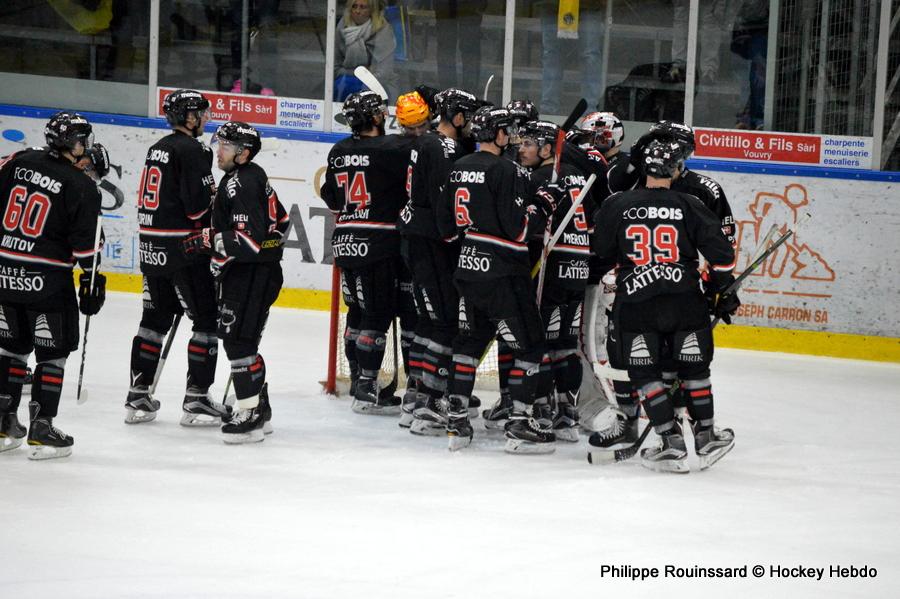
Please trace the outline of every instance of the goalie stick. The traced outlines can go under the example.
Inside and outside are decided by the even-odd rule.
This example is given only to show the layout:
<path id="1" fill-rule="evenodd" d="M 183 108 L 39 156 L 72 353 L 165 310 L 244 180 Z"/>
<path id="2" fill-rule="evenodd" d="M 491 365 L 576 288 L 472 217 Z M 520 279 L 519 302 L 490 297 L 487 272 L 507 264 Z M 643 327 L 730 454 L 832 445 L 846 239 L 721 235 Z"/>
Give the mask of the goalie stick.
<path id="1" fill-rule="evenodd" d="M 794 226 L 783 235 L 770 247 L 768 247 L 778 228 L 774 223 L 753 252 L 750 265 L 723 293 L 734 293 L 752 272 L 756 269 L 784 243 L 810 215 L 806 214 L 797 221 Z M 589 463 L 594 464 L 606 465 L 630 459 L 636 455 L 648 436 L 652 426 L 648 423 L 636 441 L 631 446 L 613 451 L 589 451 L 587 457 Z M 589 346 L 589 351 L 592 347 L 595 355 L 591 356 L 592 366 L 597 364 L 595 344 Z M 719 319 L 717 317 L 711 324 L 711 328 L 715 327 Z M 595 339 L 595 334 L 592 329 L 589 339 Z M 596 327 L 595 320 L 593 326 Z"/>

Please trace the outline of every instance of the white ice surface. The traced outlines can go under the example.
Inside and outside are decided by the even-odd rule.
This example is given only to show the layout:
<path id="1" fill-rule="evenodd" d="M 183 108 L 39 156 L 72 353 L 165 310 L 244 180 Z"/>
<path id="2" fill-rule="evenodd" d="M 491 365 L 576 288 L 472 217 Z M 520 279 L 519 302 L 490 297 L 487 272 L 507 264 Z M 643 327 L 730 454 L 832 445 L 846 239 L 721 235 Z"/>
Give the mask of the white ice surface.
<path id="1" fill-rule="evenodd" d="M 157 395 L 164 403 L 157 422 L 133 427 L 123 423 L 130 343 L 139 319 L 140 296 L 113 293 L 91 327 L 86 380 L 92 399 L 79 408 L 74 399 L 79 353 L 70 358 L 58 425 L 77 439 L 72 458 L 30 463 L 23 448 L 0 456 L 0 597 L 370 597 L 638 597 L 651 595 L 705 597 L 900 597 L 900 464 L 896 440 L 900 425 L 900 366 L 732 350 L 719 350 L 713 371 L 718 422 L 736 429 L 736 449 L 709 471 L 682 476 L 651 473 L 633 461 L 605 468 L 585 462 L 586 443 L 563 445 L 551 456 L 512 456 L 502 453 L 502 438 L 488 435 L 476 423 L 476 441 L 468 450 L 450 455 L 444 439 L 421 439 L 398 429 L 395 419 L 352 414 L 348 399 L 329 400 L 318 391 L 325 370 L 327 313 L 274 309 L 263 343 L 274 413 L 275 434 L 259 445 L 224 446 L 215 430 L 179 427 L 188 326 L 180 331 Z M 601 564 L 655 567 L 770 565 L 825 567 L 823 581 L 773 579 L 632 581 L 599 576 Z M 875 580 L 828 579 L 830 564 L 876 567 Z M 218 394 L 227 378 L 227 360 L 219 359 Z"/>

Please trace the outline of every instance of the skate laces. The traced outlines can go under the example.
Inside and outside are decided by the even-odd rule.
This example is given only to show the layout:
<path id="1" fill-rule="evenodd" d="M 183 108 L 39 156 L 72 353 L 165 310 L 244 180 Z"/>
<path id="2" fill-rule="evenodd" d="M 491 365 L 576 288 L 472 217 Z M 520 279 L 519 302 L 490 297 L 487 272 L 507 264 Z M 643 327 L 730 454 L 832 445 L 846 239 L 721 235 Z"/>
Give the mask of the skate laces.
<path id="1" fill-rule="evenodd" d="M 252 415 L 253 409 L 249 409 L 247 410 L 240 410 L 232 417 L 231 424 L 241 424 L 245 422 L 249 421 Z"/>

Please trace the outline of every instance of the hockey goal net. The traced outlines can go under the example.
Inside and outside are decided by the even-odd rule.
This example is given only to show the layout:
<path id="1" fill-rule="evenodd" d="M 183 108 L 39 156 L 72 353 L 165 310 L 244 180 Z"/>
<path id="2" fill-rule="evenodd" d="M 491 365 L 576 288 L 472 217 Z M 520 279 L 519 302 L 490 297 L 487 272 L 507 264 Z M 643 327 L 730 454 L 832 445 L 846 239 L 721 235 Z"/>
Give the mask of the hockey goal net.
<path id="1" fill-rule="evenodd" d="M 326 393 L 334 395 L 344 395 L 349 392 L 350 380 L 350 370 L 344 351 L 343 336 L 346 325 L 346 308 L 341 290 L 341 280 L 340 269 L 334 265 L 332 275 L 329 338 L 328 373 L 322 384 Z M 391 328 L 388 332 L 385 352 L 379 377 L 380 388 L 384 388 L 390 384 L 396 373 L 398 390 L 402 390 L 406 383 L 406 376 L 399 344 L 400 336 L 399 322 L 396 318 Z M 499 376 L 496 344 L 493 342 L 476 373 L 476 388 L 484 390 L 498 390 Z"/>

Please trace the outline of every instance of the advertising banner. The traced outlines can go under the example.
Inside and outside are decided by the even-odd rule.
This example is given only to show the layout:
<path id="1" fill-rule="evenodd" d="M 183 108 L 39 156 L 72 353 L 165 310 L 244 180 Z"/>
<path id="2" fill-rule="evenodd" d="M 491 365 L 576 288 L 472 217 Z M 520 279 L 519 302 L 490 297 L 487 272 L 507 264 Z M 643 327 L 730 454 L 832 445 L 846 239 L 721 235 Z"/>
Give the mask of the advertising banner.
<path id="1" fill-rule="evenodd" d="M 823 135 L 795 134 L 787 133 L 695 128 L 696 146 L 695 157 L 709 159 L 769 162 L 838 168 L 872 169 L 872 138 Z"/>
<path id="2" fill-rule="evenodd" d="M 754 275 L 740 293 L 743 303 L 736 320 L 739 324 L 896 337 L 900 335 L 900 317 L 895 307 L 900 304 L 900 263 L 897 259 L 900 230 L 897 184 L 851 180 L 712 172 L 705 173 L 722 183 L 735 216 L 738 241 L 738 270 L 746 266 L 751 252 L 773 224 L 783 231 L 807 211 L 813 218 Z M 265 145 L 256 160 L 267 172 L 272 184 L 289 213 L 291 224 L 283 263 L 286 288 L 330 289 L 332 257 L 330 243 L 334 220 L 319 194 L 330 144 L 279 139 Z M 138 273 L 136 203 L 138 182 L 147 149 L 168 131 L 109 125 L 95 125 L 96 139 L 109 147 L 112 162 L 122 166 L 122 176 L 111 173 L 109 180 L 124 190 L 127 204 L 103 219 L 107 238 L 102 269 L 113 272 Z M 30 145 L 42 145 L 44 120 L 18 117 L 0 117 L 0 130 L 12 129 L 24 132 L 25 140 L 17 143 L 0 138 L 0 156 Z M 214 168 L 217 181 L 223 175 Z"/>

